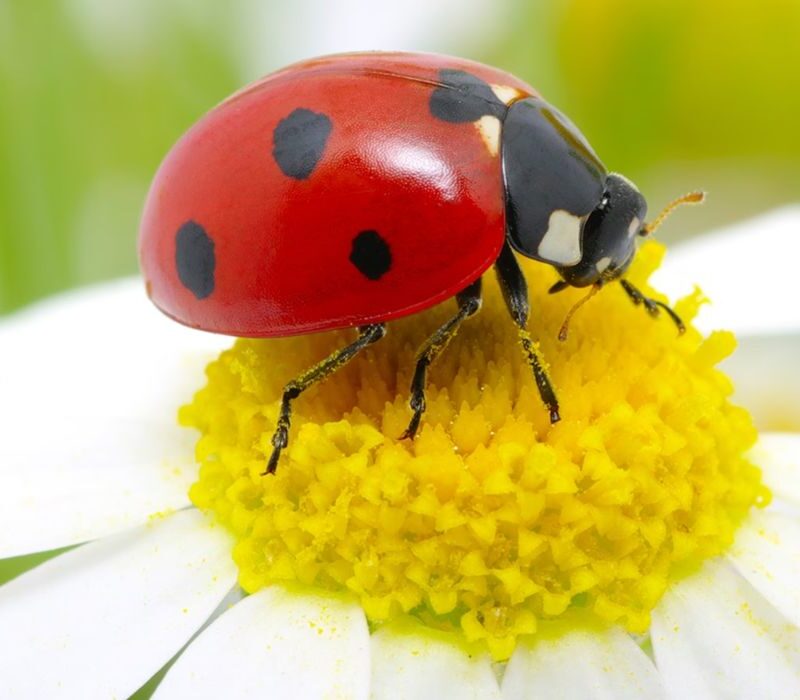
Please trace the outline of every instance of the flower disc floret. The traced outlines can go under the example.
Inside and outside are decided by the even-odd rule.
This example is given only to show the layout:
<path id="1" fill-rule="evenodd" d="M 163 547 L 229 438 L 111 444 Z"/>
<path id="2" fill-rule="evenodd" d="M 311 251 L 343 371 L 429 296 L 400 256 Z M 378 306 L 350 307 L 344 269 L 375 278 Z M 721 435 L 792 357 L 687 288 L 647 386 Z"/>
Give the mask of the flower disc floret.
<path id="1" fill-rule="evenodd" d="M 242 587 L 250 593 L 275 582 L 343 590 L 357 597 L 374 626 L 410 613 L 432 627 L 456 631 L 470 642 L 485 642 L 496 659 L 508 659 L 520 635 L 534 634 L 542 621 L 591 617 L 641 633 L 670 580 L 724 550 L 749 507 L 769 501 L 758 470 L 744 456 L 757 437 L 747 412 L 729 402 L 732 384 L 715 366 L 735 348 L 733 335 L 719 331 L 704 339 L 690 324 L 703 300 L 699 292 L 681 301 L 676 309 L 690 327 L 680 338 L 668 319 L 652 319 L 612 283 L 575 317 L 566 343 L 557 339 L 560 324 L 581 291 L 546 294 L 556 277 L 547 265 L 524 263 L 531 290 L 531 332 L 558 392 L 564 420 L 551 426 L 496 283 L 487 275 L 484 308 L 468 321 L 428 374 L 427 411 L 415 441 L 398 439 L 409 422 L 408 393 L 417 347 L 453 311 L 449 303 L 389 325 L 388 336 L 320 385 L 295 400 L 290 444 L 274 477 L 263 477 L 284 383 L 352 339 L 352 330 L 277 340 L 239 340 L 207 368 L 208 383 L 181 412 L 181 422 L 202 431 L 196 450 L 201 473 L 190 494 L 196 506 L 211 510 L 238 538 L 234 553 Z M 640 251 L 629 278 L 651 294 L 646 281 L 664 251 L 652 242 Z"/>

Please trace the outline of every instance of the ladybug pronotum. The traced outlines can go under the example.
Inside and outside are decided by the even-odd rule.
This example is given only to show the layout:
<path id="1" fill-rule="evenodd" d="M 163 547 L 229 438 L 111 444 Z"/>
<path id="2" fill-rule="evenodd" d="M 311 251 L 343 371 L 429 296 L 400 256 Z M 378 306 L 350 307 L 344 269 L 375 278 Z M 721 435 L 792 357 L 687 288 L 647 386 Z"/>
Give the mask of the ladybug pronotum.
<path id="1" fill-rule="evenodd" d="M 238 336 L 280 337 L 356 326 L 359 337 L 286 385 L 266 472 L 275 472 L 281 450 L 287 446 L 292 400 L 385 335 L 387 322 L 454 298 L 457 312 L 421 346 L 411 386 L 412 417 L 404 437 L 414 437 L 424 411 L 426 370 L 463 321 L 481 308 L 481 274 L 494 265 L 513 323 L 525 330 L 529 314 L 527 285 L 516 258 L 516 253 L 554 266 L 562 278 L 551 291 L 620 281 L 631 298 L 654 314 L 664 307 L 682 329 L 679 319 L 665 305 L 645 297 L 622 276 L 635 254 L 637 237 L 650 233 L 674 205 L 701 198 L 693 194 L 672 203 L 651 225 L 643 223 L 648 205 L 636 187 L 621 175 L 609 173 L 575 125 L 525 83 L 503 71 L 466 60 L 430 54 L 370 52 L 322 57 L 290 66 L 244 88 L 210 111 L 179 140 L 164 160 L 151 187 L 141 224 L 140 259 L 151 300 L 166 314 L 189 327 Z M 552 423 L 560 419 L 557 396 L 526 334 L 521 342 Z"/>

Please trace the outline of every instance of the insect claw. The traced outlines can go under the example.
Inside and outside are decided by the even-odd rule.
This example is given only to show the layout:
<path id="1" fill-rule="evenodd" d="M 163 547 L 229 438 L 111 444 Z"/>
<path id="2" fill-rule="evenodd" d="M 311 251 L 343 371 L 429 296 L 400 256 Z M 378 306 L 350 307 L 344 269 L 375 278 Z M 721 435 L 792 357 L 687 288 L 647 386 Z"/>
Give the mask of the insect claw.
<path id="1" fill-rule="evenodd" d="M 261 474 L 261 476 L 274 475 L 276 471 L 280 456 L 281 452 L 281 448 L 276 447 L 272 452 L 270 457 L 267 463 L 266 469 Z"/>
<path id="2" fill-rule="evenodd" d="M 415 411 L 415 412 L 407 428 L 404 432 L 400 437 L 401 440 L 409 439 L 413 440 L 419 427 L 421 420 L 422 415 L 422 411 Z"/>

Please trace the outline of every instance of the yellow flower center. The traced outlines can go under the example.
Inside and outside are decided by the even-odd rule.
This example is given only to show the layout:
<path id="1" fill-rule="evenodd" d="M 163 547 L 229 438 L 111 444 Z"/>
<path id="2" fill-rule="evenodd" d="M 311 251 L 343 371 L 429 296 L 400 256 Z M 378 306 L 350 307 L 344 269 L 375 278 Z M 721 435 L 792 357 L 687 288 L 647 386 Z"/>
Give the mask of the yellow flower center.
<path id="1" fill-rule="evenodd" d="M 724 550 L 750 506 L 769 501 L 758 470 L 742 456 L 757 437 L 747 412 L 729 403 L 732 383 L 714 366 L 734 349 L 734 336 L 719 331 L 704 339 L 689 323 L 702 301 L 699 291 L 676 307 L 689 328 L 681 338 L 667 317 L 655 320 L 633 305 L 618 284 L 609 285 L 575 317 L 566 343 L 556 338 L 565 315 L 582 291 L 546 294 L 556 274 L 544 264 L 523 263 L 531 289 L 531 333 L 546 361 L 561 403 L 563 421 L 551 426 L 493 276 L 487 275 L 484 308 L 464 326 L 430 371 L 423 425 L 415 441 L 399 440 L 412 414 L 407 404 L 416 348 L 453 310 L 451 303 L 391 324 L 386 338 L 295 401 L 290 442 L 273 477 L 262 476 L 269 453 L 283 384 L 353 338 L 352 330 L 279 340 L 240 340 L 207 367 L 208 383 L 181 412 L 181 422 L 203 432 L 196 449 L 201 473 L 190 494 L 197 507 L 211 510 L 237 537 L 234 553 L 242 587 L 249 593 L 278 582 L 349 591 L 358 598 L 373 625 L 410 613 L 433 627 L 457 631 L 470 641 L 485 640 L 495 660 L 509 658 L 519 636 L 534 633 L 540 621 L 578 616 L 619 623 L 635 633 L 647 630 L 650 613 L 671 578 Z M 664 251 L 652 242 L 640 251 L 629 278 L 642 287 Z"/>

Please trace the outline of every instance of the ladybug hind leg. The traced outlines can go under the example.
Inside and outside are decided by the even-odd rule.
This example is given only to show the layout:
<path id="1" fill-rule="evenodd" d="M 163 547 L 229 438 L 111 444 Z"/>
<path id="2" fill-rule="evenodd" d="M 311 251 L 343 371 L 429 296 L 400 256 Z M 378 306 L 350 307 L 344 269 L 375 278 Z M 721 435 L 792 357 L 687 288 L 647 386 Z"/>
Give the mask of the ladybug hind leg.
<path id="1" fill-rule="evenodd" d="M 410 406 L 413 411 L 413 415 L 407 428 L 399 439 L 413 438 L 418 430 L 422 415 L 426 409 L 425 392 L 427 369 L 444 349 L 455 335 L 463 321 L 478 312 L 481 306 L 481 278 L 478 279 L 455 296 L 459 307 L 458 312 L 435 331 L 426 341 L 417 353 L 417 360 L 411 386 Z"/>
<path id="2" fill-rule="evenodd" d="M 541 399 L 548 410 L 551 424 L 560 421 L 559 404 L 550 380 L 539 358 L 538 353 L 527 330 L 529 314 L 529 305 L 527 283 L 517 260 L 507 240 L 495 264 L 495 269 L 505 302 L 511 316 L 518 327 L 521 345 L 527 360 L 532 369 Z M 553 291 L 560 291 L 559 285 L 554 285 Z"/>
<path id="3" fill-rule="evenodd" d="M 273 450 L 263 474 L 275 474 L 281 452 L 288 445 L 288 436 L 291 419 L 291 402 L 313 384 L 324 379 L 342 367 L 364 349 L 384 337 L 386 332 L 385 324 L 381 323 L 364 326 L 359 328 L 359 336 L 354 342 L 338 350 L 287 384 L 284 388 L 278 421 L 272 440 Z"/>

